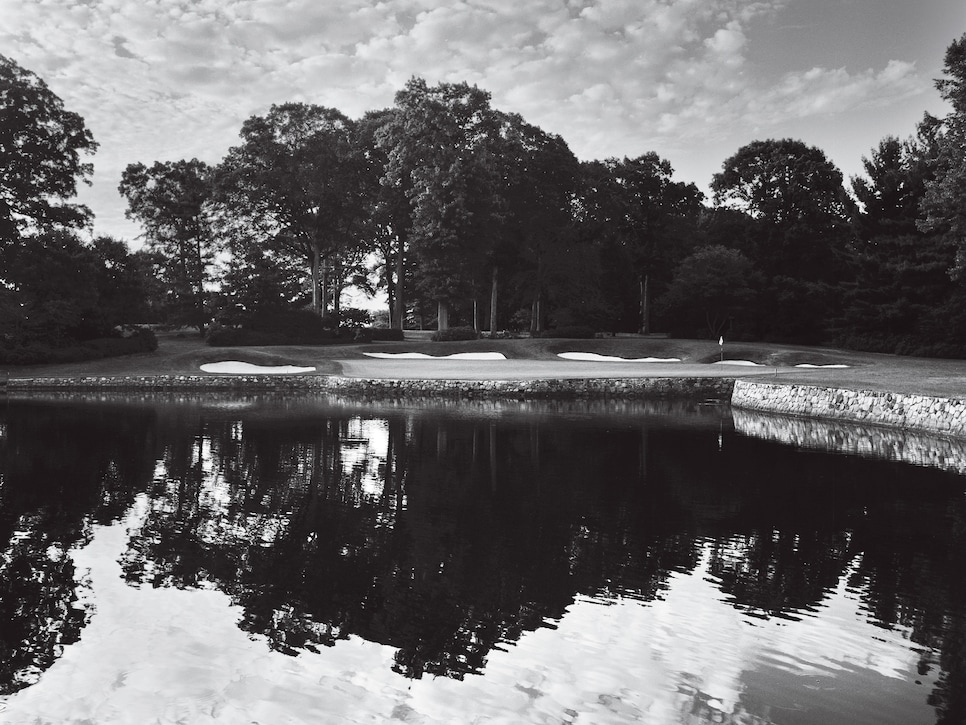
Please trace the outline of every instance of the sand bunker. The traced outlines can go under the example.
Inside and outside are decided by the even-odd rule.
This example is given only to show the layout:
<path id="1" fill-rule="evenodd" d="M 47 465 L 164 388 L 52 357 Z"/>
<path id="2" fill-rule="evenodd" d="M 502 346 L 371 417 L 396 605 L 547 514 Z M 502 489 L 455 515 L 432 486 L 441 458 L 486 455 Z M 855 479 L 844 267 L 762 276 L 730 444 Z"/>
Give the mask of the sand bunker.
<path id="1" fill-rule="evenodd" d="M 761 364 L 752 361 L 746 360 L 724 360 L 722 361 L 716 361 L 710 364 L 721 365 L 748 366 L 761 366 Z"/>
<path id="2" fill-rule="evenodd" d="M 801 368 L 812 368 L 833 369 L 837 369 L 848 368 L 851 366 L 844 364 L 829 364 L 825 365 L 813 364 L 799 364 L 794 367 Z"/>
<path id="3" fill-rule="evenodd" d="M 658 363 L 681 362 L 680 358 L 656 358 L 652 357 L 640 358 L 625 358 L 617 356 L 603 355 L 595 353 L 575 352 L 569 352 L 565 353 L 558 353 L 558 357 L 565 359 L 572 360 L 600 362 L 637 362 Z"/>
<path id="4" fill-rule="evenodd" d="M 455 359 L 472 360 L 506 360 L 506 358 L 502 353 L 494 352 L 467 353 L 458 353 L 440 356 L 434 356 L 423 353 L 384 353 L 364 352 L 366 356 L 384 359 L 404 359 L 437 360 L 447 359 L 451 360 Z"/>
<path id="5" fill-rule="evenodd" d="M 221 362 L 201 364 L 200 368 L 203 372 L 234 374 L 296 374 L 313 372 L 317 369 L 313 367 L 281 366 L 266 366 L 237 361 L 225 361 Z"/>

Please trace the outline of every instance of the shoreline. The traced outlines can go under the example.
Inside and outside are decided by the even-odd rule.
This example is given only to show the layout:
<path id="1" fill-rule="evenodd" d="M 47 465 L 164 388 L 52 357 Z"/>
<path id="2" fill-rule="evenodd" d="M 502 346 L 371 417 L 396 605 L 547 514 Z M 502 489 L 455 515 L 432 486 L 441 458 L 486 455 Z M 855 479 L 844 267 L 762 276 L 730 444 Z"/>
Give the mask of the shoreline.
<path id="1" fill-rule="evenodd" d="M 882 428 L 966 438 L 966 399 L 878 390 L 864 390 L 777 379 L 762 380 L 728 375 L 663 377 L 655 376 L 522 379 L 377 378 L 330 375 L 209 375 L 173 374 L 128 376 L 79 376 L 15 378 L 0 382 L 0 395 L 60 392 L 186 392 L 333 393 L 352 398 L 371 399 L 427 398 L 518 401 L 541 400 L 601 400 L 619 401 L 684 399 L 729 402 L 733 409 L 778 416 L 872 426 Z"/>

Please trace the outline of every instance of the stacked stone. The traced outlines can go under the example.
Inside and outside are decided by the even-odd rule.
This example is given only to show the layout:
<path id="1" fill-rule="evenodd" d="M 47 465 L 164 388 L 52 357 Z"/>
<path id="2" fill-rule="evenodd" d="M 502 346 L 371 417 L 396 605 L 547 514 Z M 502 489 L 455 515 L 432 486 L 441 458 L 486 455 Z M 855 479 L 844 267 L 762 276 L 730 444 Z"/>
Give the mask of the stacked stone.
<path id="1" fill-rule="evenodd" d="M 733 407 L 797 416 L 816 417 L 860 422 L 875 425 L 940 433 L 957 436 L 966 436 L 966 399 L 944 398 L 915 394 L 900 394 L 881 391 L 836 389 L 794 384 L 780 384 L 741 380 L 736 382 L 731 399 Z"/>
<path id="2" fill-rule="evenodd" d="M 337 392 L 342 395 L 369 397 L 424 397 L 530 399 L 587 399 L 606 398 L 619 399 L 708 398 L 728 400 L 734 380 L 719 378 L 648 378 L 531 380 L 509 381 L 502 380 L 366 379 L 313 375 L 206 375 L 154 376 L 55 378 L 11 379 L 6 388 L 10 392 L 74 390 L 153 391 L 203 390 L 220 391 Z"/>

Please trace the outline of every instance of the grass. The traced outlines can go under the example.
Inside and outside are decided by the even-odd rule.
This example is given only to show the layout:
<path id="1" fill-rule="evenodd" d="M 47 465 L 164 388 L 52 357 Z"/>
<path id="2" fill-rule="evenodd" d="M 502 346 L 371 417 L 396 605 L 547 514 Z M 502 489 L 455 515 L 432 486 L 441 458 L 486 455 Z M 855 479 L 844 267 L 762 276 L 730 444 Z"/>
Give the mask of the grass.
<path id="1" fill-rule="evenodd" d="M 630 358 L 680 358 L 684 364 L 704 365 L 719 360 L 722 351 L 714 341 L 625 336 L 580 340 L 537 339 L 483 340 L 438 343 L 426 340 L 317 346 L 215 348 L 206 346 L 196 333 L 160 334 L 158 351 L 106 359 L 64 364 L 11 367 L 0 370 L 11 378 L 200 374 L 199 365 L 208 362 L 235 360 L 264 365 L 294 365 L 315 366 L 319 374 L 340 374 L 339 360 L 366 359 L 363 352 L 421 352 L 433 355 L 446 355 L 458 352 L 501 352 L 510 360 L 535 360 L 558 361 L 560 352 L 587 352 Z M 725 359 L 746 360 L 782 369 L 777 381 L 808 383 L 833 387 L 880 390 L 947 397 L 966 397 L 966 361 L 902 357 L 826 348 L 760 343 L 726 343 L 723 350 Z M 801 362 L 816 365 L 845 364 L 848 369 L 787 370 Z"/>

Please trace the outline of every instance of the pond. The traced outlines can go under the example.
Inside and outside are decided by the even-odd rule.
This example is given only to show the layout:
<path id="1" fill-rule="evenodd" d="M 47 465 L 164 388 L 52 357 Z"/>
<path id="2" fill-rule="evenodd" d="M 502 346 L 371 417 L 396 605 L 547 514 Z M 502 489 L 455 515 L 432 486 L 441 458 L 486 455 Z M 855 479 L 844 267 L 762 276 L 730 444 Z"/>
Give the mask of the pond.
<path id="1" fill-rule="evenodd" d="M 966 449 L 955 441 L 741 413 L 721 404 L 672 402 L 637 403 L 355 402 L 330 397 L 53 395 L 0 401 L 0 723 L 321 723 L 401 721 L 411 723 L 898 724 L 966 722 Z"/>

